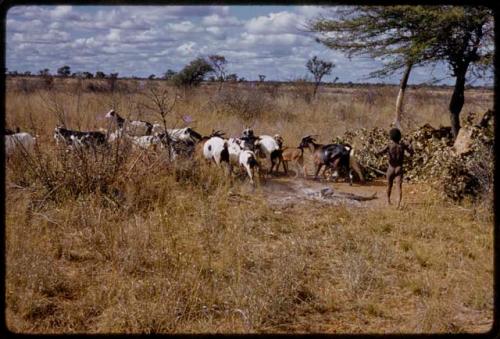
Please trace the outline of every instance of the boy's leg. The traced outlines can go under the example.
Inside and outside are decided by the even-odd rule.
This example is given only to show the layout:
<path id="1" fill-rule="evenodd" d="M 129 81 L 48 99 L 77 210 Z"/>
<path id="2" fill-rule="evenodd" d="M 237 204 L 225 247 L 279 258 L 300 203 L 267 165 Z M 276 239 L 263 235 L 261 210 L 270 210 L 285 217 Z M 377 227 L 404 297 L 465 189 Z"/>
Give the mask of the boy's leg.
<path id="1" fill-rule="evenodd" d="M 392 189 L 394 177 L 394 168 L 391 166 L 388 167 L 387 174 L 386 174 L 388 182 L 387 183 L 387 202 L 390 206 L 391 203 L 390 200 L 390 197 Z"/>
<path id="2" fill-rule="evenodd" d="M 394 175 L 396 180 L 396 185 L 398 189 L 398 198 L 397 208 L 399 208 L 401 203 L 402 197 L 402 189 L 403 175 L 403 171 L 402 166 L 397 166 L 394 171 Z"/>
<path id="3" fill-rule="evenodd" d="M 402 197 L 402 174 L 400 174 L 395 177 L 396 183 L 396 185 L 398 189 L 398 193 L 399 197 L 397 205 L 397 208 L 399 208 L 401 203 Z"/>

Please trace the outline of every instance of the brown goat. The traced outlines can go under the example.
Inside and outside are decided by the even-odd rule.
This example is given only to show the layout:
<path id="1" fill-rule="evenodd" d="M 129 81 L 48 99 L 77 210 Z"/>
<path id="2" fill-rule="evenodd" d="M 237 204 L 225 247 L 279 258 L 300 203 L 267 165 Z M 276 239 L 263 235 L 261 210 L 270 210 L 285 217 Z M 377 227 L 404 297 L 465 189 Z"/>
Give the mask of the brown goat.
<path id="1" fill-rule="evenodd" d="M 300 147 L 296 148 L 283 148 L 282 153 L 283 166 L 285 173 L 288 173 L 288 163 L 291 162 L 296 165 L 296 173 L 295 177 L 299 177 L 299 172 L 302 172 L 302 176 L 305 178 L 307 175 L 306 167 L 304 163 L 304 152 L 303 148 Z"/>

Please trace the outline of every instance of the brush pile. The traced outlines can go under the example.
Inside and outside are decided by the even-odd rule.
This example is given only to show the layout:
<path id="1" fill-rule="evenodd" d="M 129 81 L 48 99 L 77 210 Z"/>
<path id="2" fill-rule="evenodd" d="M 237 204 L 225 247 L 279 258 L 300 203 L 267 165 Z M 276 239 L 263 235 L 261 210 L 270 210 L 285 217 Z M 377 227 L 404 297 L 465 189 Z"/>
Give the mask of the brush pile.
<path id="1" fill-rule="evenodd" d="M 450 127 L 444 127 L 434 128 L 428 124 L 407 133 L 402 139 L 412 144 L 415 152 L 413 157 L 405 157 L 405 179 L 411 181 L 426 181 L 441 189 L 446 196 L 454 200 L 461 200 L 466 197 L 477 198 L 483 193 L 491 190 L 493 186 L 494 155 L 493 151 L 494 139 L 494 111 L 488 110 L 483 116 L 479 123 L 473 124 L 477 114 L 469 113 L 454 143 Z M 343 136 L 335 138 L 334 142 L 345 142 L 351 144 L 356 150 L 356 157 L 363 168 L 366 180 L 382 177 L 387 169 L 388 162 L 387 155 L 377 156 L 377 152 L 384 148 L 389 141 L 388 131 L 380 128 L 369 129 L 362 129 L 346 132 Z"/>

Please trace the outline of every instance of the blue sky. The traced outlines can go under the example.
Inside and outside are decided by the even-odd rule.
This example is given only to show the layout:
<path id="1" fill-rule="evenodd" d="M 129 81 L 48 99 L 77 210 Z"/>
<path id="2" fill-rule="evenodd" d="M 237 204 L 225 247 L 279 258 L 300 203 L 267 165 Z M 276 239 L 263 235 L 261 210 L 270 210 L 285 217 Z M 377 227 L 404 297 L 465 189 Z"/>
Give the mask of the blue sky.
<path id="1" fill-rule="evenodd" d="M 228 61 L 227 73 L 235 73 L 249 80 L 257 80 L 259 74 L 265 74 L 267 80 L 293 80 L 307 75 L 306 62 L 314 55 L 337 64 L 331 75 L 323 80 L 330 81 L 339 76 L 339 82 L 376 82 L 399 83 L 399 74 L 383 79 L 366 79 L 369 73 L 381 67 L 381 61 L 366 57 L 349 59 L 340 52 L 331 50 L 314 41 L 314 35 L 303 29 L 306 22 L 320 14 L 334 13 L 335 7 L 305 6 L 251 6 L 15 6 L 8 11 L 6 21 L 6 67 L 10 70 L 37 72 L 48 67 L 53 74 L 62 65 L 69 65 L 73 72 L 81 71 L 115 73 L 125 76 L 147 76 L 151 74 L 162 75 L 168 69 L 179 70 L 193 58 L 215 54 L 224 55 Z M 454 83 L 445 64 L 417 69 L 412 72 L 409 83 L 421 83 L 437 78 L 446 84 Z"/>

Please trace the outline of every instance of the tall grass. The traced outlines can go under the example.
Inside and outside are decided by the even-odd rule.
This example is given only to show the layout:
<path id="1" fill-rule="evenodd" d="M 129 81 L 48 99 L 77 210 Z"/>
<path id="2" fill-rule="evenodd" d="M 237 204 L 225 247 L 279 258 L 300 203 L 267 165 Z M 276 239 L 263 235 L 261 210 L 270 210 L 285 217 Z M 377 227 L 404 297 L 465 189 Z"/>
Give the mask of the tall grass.
<path id="1" fill-rule="evenodd" d="M 241 177 L 228 178 L 220 168 L 188 160 L 169 164 L 164 154 L 130 149 L 126 144 L 82 152 L 68 152 L 53 145 L 52 128 L 63 118 L 68 127 L 88 130 L 107 126 L 102 116 L 112 105 L 125 116 L 154 120 L 158 114 L 142 105 L 148 98 L 139 92 L 96 92 L 66 88 L 56 81 L 53 90 L 38 89 L 32 92 L 17 92 L 8 87 L 6 106 L 7 126 L 17 126 L 40 135 L 34 154 L 11 159 L 6 165 L 6 319 L 9 330 L 21 333 L 258 333 L 267 332 L 410 333 L 487 331 L 492 322 L 493 270 L 492 211 L 469 205 L 457 206 L 442 202 L 427 185 L 405 185 L 406 208 L 400 212 L 383 206 L 368 208 L 323 205 L 313 202 L 284 207 L 269 205 L 259 185 L 254 189 Z M 303 134 L 319 134 L 318 140 L 327 141 L 349 128 L 385 126 L 392 116 L 393 89 L 323 89 L 311 103 L 282 87 L 265 92 L 262 88 L 225 87 L 233 95 L 217 97 L 210 87 L 202 87 L 180 99 L 167 119 L 171 125 L 181 125 L 183 115 L 191 115 L 194 128 L 205 134 L 216 128 L 238 136 L 245 125 L 252 125 L 258 133 L 280 133 L 289 145 L 296 145 Z M 445 94 L 427 102 L 426 90 L 410 91 L 407 109 L 415 123 L 428 122 L 437 125 L 446 121 Z M 491 94 L 475 92 L 470 96 L 480 96 L 491 103 Z M 475 110 L 480 104 L 468 102 L 465 110 Z M 239 103 L 253 111 L 239 110 Z M 266 105 L 252 105 L 261 99 Z"/>

